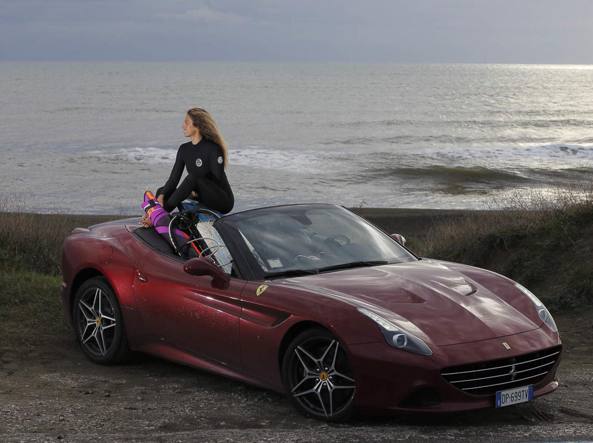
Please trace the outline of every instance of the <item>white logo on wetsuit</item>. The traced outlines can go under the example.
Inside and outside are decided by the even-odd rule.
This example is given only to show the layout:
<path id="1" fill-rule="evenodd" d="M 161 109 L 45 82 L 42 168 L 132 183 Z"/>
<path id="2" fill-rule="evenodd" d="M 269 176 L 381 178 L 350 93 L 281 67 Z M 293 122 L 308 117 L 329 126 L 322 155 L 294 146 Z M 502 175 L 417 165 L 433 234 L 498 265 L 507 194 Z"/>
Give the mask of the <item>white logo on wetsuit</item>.
<path id="1" fill-rule="evenodd" d="M 223 158 L 222 156 L 218 156 L 217 160 L 218 164 L 222 164 L 223 162 Z"/>
<path id="2" fill-rule="evenodd" d="M 201 167 L 203 163 L 202 164 L 202 160 L 201 158 L 197 158 L 195 163 L 197 167 Z"/>

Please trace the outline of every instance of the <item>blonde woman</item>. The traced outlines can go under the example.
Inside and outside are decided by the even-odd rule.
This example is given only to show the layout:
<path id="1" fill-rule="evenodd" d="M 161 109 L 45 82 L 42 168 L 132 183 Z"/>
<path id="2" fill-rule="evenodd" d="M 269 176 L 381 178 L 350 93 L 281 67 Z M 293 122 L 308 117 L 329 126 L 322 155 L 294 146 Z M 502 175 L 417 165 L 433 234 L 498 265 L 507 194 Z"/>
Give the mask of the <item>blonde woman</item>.
<path id="1" fill-rule="evenodd" d="M 227 213 L 232 210 L 234 203 L 234 196 L 225 173 L 225 168 L 228 162 L 227 157 L 227 147 L 211 115 L 205 110 L 201 108 L 192 108 L 186 112 L 182 128 L 184 136 L 191 139 L 179 147 L 174 165 L 168 180 L 156 193 L 157 199 L 163 208 L 168 212 L 181 205 L 185 210 L 194 207 L 203 207 L 223 213 Z M 185 167 L 189 175 L 177 186 Z M 186 199 L 191 201 L 181 204 Z"/>

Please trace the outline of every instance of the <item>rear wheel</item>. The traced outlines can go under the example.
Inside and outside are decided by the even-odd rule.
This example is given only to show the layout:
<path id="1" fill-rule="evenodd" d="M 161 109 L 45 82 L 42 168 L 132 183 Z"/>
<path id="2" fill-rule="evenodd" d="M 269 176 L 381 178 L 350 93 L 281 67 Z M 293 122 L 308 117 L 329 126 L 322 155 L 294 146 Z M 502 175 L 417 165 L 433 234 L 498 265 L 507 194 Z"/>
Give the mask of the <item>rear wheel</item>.
<path id="1" fill-rule="evenodd" d="M 95 277 L 84 282 L 76 292 L 73 305 L 73 321 L 78 341 L 83 351 L 92 361 L 102 364 L 113 364 L 123 361 L 129 353 L 120 307 L 114 292 L 103 277 Z"/>
<path id="2" fill-rule="evenodd" d="M 330 421 L 339 421 L 347 419 L 352 413 L 353 403 L 356 387 L 355 381 L 347 360 L 347 355 L 339 340 L 326 330 L 319 328 L 315 328 L 303 332 L 296 337 L 288 347 L 283 359 L 282 366 L 283 381 L 290 397 L 297 408 L 306 415 Z"/>

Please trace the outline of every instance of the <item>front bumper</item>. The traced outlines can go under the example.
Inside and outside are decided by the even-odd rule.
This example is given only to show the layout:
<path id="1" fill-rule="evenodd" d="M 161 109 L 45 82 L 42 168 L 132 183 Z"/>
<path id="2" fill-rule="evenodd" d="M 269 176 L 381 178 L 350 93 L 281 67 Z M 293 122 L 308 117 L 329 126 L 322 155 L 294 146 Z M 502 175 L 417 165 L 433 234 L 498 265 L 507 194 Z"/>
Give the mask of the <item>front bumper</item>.
<path id="1" fill-rule="evenodd" d="M 495 394 L 477 395 L 460 390 L 445 380 L 440 372 L 445 368 L 473 363 L 509 358 L 526 354 L 560 345 L 559 335 L 551 332 L 545 327 L 515 335 L 455 345 L 432 347 L 433 355 L 429 357 L 395 349 L 384 342 L 350 345 L 349 350 L 352 369 L 357 381 L 355 404 L 358 409 L 366 411 L 452 412 L 495 407 Z M 534 385 L 534 398 L 553 392 L 558 386 L 555 374 L 560 361 L 560 354 L 546 375 Z M 501 343 L 505 342 L 512 348 L 508 350 Z"/>

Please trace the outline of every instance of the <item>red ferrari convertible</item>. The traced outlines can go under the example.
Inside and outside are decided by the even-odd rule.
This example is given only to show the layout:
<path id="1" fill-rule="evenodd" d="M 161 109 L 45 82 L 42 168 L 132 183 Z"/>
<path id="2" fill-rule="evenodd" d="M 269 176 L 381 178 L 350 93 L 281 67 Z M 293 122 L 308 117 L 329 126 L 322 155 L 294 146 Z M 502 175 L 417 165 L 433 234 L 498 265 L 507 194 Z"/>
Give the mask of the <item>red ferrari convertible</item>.
<path id="1" fill-rule="evenodd" d="M 141 351 L 287 394 L 296 407 L 305 414 L 327 420 L 343 420 L 354 411 L 453 411 L 500 407 L 530 401 L 559 387 L 555 375 L 561 355 L 561 342 L 553 318 L 539 299 L 523 286 L 494 272 L 461 264 L 418 257 L 405 247 L 402 236 L 387 234 L 341 206 L 322 204 L 304 204 L 260 208 L 226 215 L 210 223 L 196 223 L 203 247 L 194 259 L 183 255 L 152 228 L 141 227 L 137 217 L 76 229 L 64 242 L 62 300 L 83 352 L 94 362 L 105 364 L 121 361 L 129 351 Z"/>

